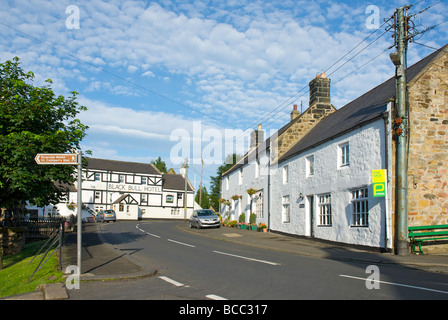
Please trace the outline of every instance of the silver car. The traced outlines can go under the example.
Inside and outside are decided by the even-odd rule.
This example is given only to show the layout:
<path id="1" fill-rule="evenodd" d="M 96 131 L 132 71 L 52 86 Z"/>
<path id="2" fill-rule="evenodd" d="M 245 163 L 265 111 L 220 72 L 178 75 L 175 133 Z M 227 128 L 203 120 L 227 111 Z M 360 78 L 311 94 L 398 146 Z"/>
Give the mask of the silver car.
<path id="1" fill-rule="evenodd" d="M 190 228 L 196 227 L 197 228 L 215 227 L 219 228 L 221 223 L 220 224 L 220 219 L 212 210 L 208 209 L 201 209 L 199 210 L 195 210 L 190 218 Z"/>
<path id="2" fill-rule="evenodd" d="M 101 211 L 98 213 L 97 214 L 95 220 L 97 222 L 107 222 L 111 221 L 116 222 L 116 215 L 114 211 L 112 210 L 104 210 L 106 211 Z"/>

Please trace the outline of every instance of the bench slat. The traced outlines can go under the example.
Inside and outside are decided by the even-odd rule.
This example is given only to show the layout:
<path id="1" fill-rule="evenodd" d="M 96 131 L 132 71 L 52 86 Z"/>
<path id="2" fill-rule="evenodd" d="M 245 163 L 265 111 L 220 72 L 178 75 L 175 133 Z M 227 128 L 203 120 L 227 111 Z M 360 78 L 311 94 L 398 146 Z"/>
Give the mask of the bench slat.
<path id="1" fill-rule="evenodd" d="M 421 248 L 421 244 L 426 241 L 444 240 L 448 240 L 448 225 L 430 225 L 426 226 L 417 226 L 409 227 L 409 237 L 411 238 L 413 245 L 413 252 L 415 252 L 415 245 L 418 244 L 420 253 L 424 253 Z M 442 230 L 440 231 L 427 231 L 429 230 Z M 436 237 L 441 236 L 443 237 Z"/>

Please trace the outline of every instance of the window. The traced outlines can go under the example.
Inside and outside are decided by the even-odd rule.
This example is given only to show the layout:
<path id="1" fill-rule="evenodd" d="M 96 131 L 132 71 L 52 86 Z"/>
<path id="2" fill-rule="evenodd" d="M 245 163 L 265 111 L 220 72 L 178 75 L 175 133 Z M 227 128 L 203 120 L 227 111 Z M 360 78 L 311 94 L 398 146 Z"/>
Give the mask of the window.
<path id="1" fill-rule="evenodd" d="M 288 182 L 288 167 L 289 166 L 285 165 L 282 170 L 283 172 L 283 184 L 287 184 Z"/>
<path id="2" fill-rule="evenodd" d="M 173 199 L 174 199 L 173 195 L 167 195 L 166 198 L 166 203 L 173 203 Z"/>
<path id="3" fill-rule="evenodd" d="M 147 204 L 148 200 L 148 195 L 146 194 L 141 194 L 141 204 Z"/>
<path id="4" fill-rule="evenodd" d="M 122 212 L 124 211 L 124 205 L 125 204 L 121 203 L 119 205 L 119 211 Z"/>
<path id="5" fill-rule="evenodd" d="M 346 143 L 339 145 L 340 163 L 339 164 L 340 167 L 347 166 L 349 165 L 349 143 Z"/>
<path id="6" fill-rule="evenodd" d="M 141 177 L 141 183 L 142 185 L 146 185 L 147 183 L 147 177 Z"/>
<path id="7" fill-rule="evenodd" d="M 314 155 L 313 155 L 306 158 L 307 166 L 306 174 L 307 176 L 311 176 L 314 175 Z"/>
<path id="8" fill-rule="evenodd" d="M 260 191 L 256 193 L 254 197 L 254 203 L 255 211 L 257 218 L 263 218 L 263 191 Z"/>
<path id="9" fill-rule="evenodd" d="M 125 181 L 125 176 L 123 175 L 119 175 L 119 183 L 124 183 Z"/>
<path id="10" fill-rule="evenodd" d="M 322 226 L 331 226 L 332 224 L 332 219 L 331 198 L 331 194 L 324 194 L 326 195 L 321 195 L 317 198 L 319 198 L 318 208 L 319 206 L 319 225 Z"/>
<path id="11" fill-rule="evenodd" d="M 95 173 L 94 176 L 94 181 L 100 181 L 101 179 L 101 174 L 99 173 Z"/>
<path id="12" fill-rule="evenodd" d="M 353 217 L 352 226 L 368 226 L 368 187 L 357 189 L 352 191 L 352 199 Z"/>
<path id="13" fill-rule="evenodd" d="M 289 195 L 287 196 L 283 196 L 282 201 L 282 222 L 285 223 L 289 223 L 290 221 L 290 199 Z"/>
<path id="14" fill-rule="evenodd" d="M 101 192 L 99 191 L 95 191 L 95 199 L 99 200 L 101 197 Z"/>

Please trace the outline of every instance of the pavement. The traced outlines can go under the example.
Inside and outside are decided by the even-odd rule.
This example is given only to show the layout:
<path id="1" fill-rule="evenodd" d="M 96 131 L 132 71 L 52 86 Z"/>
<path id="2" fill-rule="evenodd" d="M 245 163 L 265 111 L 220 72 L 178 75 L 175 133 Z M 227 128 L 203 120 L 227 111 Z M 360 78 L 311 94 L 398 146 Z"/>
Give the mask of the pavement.
<path id="1" fill-rule="evenodd" d="M 378 266 L 383 265 L 397 265 L 429 272 L 448 273 L 448 253 L 442 254 L 411 254 L 403 256 L 399 256 L 392 253 L 365 250 L 365 248 L 354 248 L 349 246 L 312 239 L 281 234 L 273 232 L 259 232 L 226 227 L 215 229 L 190 229 L 187 223 L 179 222 L 178 228 L 186 232 L 223 241 L 254 247 L 319 258 L 373 264 Z M 82 267 L 81 281 L 93 281 L 135 279 L 156 275 L 157 270 L 134 259 L 132 255 L 122 252 L 103 240 L 100 224 L 89 223 L 83 225 L 82 239 L 83 243 L 82 254 Z M 68 299 L 67 289 L 63 283 L 40 285 L 36 291 L 15 296 L 5 298 L 2 300 L 61 300 Z M 63 271 L 70 265 L 77 265 L 77 240 L 76 233 L 66 233 L 64 248 Z"/>

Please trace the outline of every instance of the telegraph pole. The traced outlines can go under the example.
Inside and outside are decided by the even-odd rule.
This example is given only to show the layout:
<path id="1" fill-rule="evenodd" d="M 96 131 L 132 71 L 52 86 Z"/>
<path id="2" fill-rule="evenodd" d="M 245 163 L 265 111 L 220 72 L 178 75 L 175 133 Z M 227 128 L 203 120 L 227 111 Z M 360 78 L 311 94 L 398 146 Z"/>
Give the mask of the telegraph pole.
<path id="1" fill-rule="evenodd" d="M 391 54 L 391 59 L 396 67 L 396 96 L 395 100 L 396 118 L 394 124 L 394 132 L 397 139 L 396 158 L 396 221 L 397 226 L 396 249 L 396 254 L 401 255 L 405 255 L 409 254 L 408 237 L 408 147 L 408 128 L 409 130 L 407 103 L 407 84 L 406 80 L 407 56 L 408 30 L 408 18 L 406 14 L 408 7 L 405 6 L 397 9 L 395 13 L 395 45 L 398 51 Z"/>
<path id="2" fill-rule="evenodd" d="M 185 163 L 185 188 L 184 205 L 184 222 L 187 218 L 187 188 L 188 182 L 187 184 L 188 176 L 188 158 L 186 158 Z"/>

